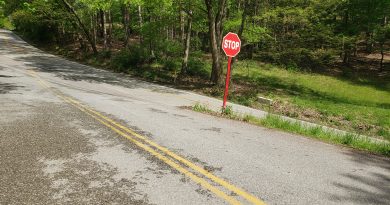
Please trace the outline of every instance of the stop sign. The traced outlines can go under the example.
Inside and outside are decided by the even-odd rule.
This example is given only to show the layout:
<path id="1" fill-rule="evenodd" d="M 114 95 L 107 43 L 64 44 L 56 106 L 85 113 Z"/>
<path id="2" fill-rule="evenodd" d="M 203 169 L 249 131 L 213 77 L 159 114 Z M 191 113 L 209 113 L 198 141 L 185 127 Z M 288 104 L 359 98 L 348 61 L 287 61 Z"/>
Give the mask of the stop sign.
<path id="1" fill-rule="evenodd" d="M 224 36 L 222 43 L 222 48 L 226 55 L 230 57 L 234 57 L 240 52 L 241 42 L 237 34 L 229 32 L 228 34 Z"/>

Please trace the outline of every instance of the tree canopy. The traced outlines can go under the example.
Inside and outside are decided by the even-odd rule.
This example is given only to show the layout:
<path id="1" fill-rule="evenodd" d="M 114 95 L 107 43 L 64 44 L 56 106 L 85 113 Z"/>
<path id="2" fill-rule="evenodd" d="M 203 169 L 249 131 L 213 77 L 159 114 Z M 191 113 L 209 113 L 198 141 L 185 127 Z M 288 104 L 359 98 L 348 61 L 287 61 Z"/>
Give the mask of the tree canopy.
<path id="1" fill-rule="evenodd" d="M 173 67 L 184 70 L 183 74 L 189 73 L 194 66 L 194 55 L 211 53 L 212 69 L 210 80 L 217 84 L 221 82 L 222 66 L 221 38 L 229 31 L 238 33 L 243 43 L 240 58 L 253 58 L 294 68 L 315 70 L 339 60 L 347 64 L 353 56 L 363 52 L 367 53 L 378 52 L 382 54 L 381 69 L 384 54 L 389 50 L 389 27 L 390 1 L 385 0 L 225 0 L 85 0 L 0 0 L 0 19 L 10 18 L 17 30 L 33 40 L 47 42 L 54 42 L 60 45 L 78 42 L 83 52 L 106 53 L 110 56 L 113 51 L 132 53 L 127 62 L 137 64 L 161 60 Z"/>

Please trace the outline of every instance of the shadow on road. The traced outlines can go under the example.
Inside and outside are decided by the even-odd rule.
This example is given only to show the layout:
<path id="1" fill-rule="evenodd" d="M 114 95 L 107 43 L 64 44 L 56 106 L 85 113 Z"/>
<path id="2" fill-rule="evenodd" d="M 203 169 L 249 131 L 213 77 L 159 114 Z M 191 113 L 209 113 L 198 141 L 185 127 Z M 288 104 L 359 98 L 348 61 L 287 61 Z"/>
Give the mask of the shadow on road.
<path id="1" fill-rule="evenodd" d="M 18 86 L 12 83 L 1 83 L 0 81 L 0 94 L 6 94 L 12 91 L 16 90 L 20 87 L 24 87 L 22 86 Z M 1 75 L 0 77 L 1 79 Z"/>
<path id="2" fill-rule="evenodd" d="M 85 81 L 95 83 L 103 83 L 120 86 L 132 89 L 142 88 L 143 89 L 147 89 L 153 92 L 163 93 L 182 94 L 183 92 L 167 87 L 155 85 L 153 84 L 127 77 L 123 77 L 123 74 L 110 72 L 77 63 L 52 55 L 47 54 L 44 52 L 31 46 L 10 31 L 0 30 L 0 36 L 4 36 L 0 40 L 0 45 L 8 45 L 6 46 L 0 46 L 0 53 L 7 55 L 13 55 L 15 60 L 23 62 L 27 65 L 36 69 L 42 72 L 52 73 L 56 76 L 66 80 L 79 81 Z"/>
<path id="3" fill-rule="evenodd" d="M 104 83 L 112 85 L 116 85 L 128 88 L 133 89 L 141 88 L 150 90 L 154 92 L 165 93 L 180 94 L 184 92 L 182 92 L 171 88 L 160 86 L 130 78 L 123 77 L 123 74 L 118 73 L 114 73 L 79 64 L 80 63 L 73 62 L 54 56 L 26 56 L 17 58 L 17 60 L 25 62 L 29 66 L 37 69 L 41 72 L 45 72 L 54 74 L 56 76 L 66 80 L 77 81 L 85 81 L 95 83 Z"/>
<path id="4" fill-rule="evenodd" d="M 344 191 L 330 196 L 331 199 L 336 201 L 342 204 L 346 203 L 359 204 L 390 204 L 390 175 L 385 175 L 381 173 L 375 172 L 364 171 L 364 169 L 351 170 L 351 173 L 344 173 L 340 174 L 342 179 L 349 182 L 348 184 L 339 181 L 333 182 L 333 185 L 340 189 Z M 365 167 L 368 169 L 371 167 L 379 167 L 385 170 L 385 173 L 390 173 L 390 158 L 381 157 L 363 153 L 357 153 L 352 151 L 346 153 L 354 163 L 359 164 L 355 167 Z M 350 184 L 355 184 L 359 186 L 353 186 Z M 361 173 L 365 173 L 364 177 Z"/>

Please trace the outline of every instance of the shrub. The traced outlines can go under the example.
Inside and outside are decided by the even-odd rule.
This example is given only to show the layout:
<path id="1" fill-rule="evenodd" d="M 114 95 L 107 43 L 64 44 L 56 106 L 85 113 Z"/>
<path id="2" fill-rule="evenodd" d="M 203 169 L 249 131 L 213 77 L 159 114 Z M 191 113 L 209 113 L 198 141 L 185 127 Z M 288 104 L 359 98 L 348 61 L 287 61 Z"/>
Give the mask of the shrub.
<path id="1" fill-rule="evenodd" d="M 177 59 L 172 58 L 168 58 L 164 60 L 163 59 L 162 63 L 165 70 L 170 71 L 175 71 L 179 70 L 181 64 L 179 60 Z"/>
<path id="2" fill-rule="evenodd" d="M 27 11 L 23 10 L 18 10 L 11 15 L 12 19 L 12 23 L 13 22 L 16 29 L 17 30 L 23 33 L 25 36 L 34 41 L 45 42 L 52 42 L 55 38 L 56 31 L 55 29 L 56 27 L 47 21 L 42 21 L 44 20 L 40 19 L 35 15 Z"/>
<path id="3" fill-rule="evenodd" d="M 297 48 L 295 49 L 289 49 L 285 51 L 280 52 L 275 60 L 277 61 L 275 62 L 281 64 L 289 68 L 296 68 L 314 70 L 322 68 L 323 66 L 331 63 L 334 57 L 334 52 L 331 50 L 319 49 L 315 50 L 311 50 L 303 48 Z"/>
<path id="4" fill-rule="evenodd" d="M 187 74 L 191 76 L 197 76 L 205 78 L 207 78 L 209 74 L 206 68 L 205 62 L 200 59 L 201 58 L 195 58 L 191 57 L 189 58 Z"/>
<path id="5" fill-rule="evenodd" d="M 168 40 L 162 40 L 157 46 L 158 54 L 159 52 L 161 56 L 166 57 L 180 57 L 182 56 L 183 48 L 182 44 L 180 42 Z"/>
<path id="6" fill-rule="evenodd" d="M 112 57 L 112 67 L 118 71 L 127 72 L 128 67 L 129 68 L 137 68 L 147 61 L 148 60 L 146 56 L 147 56 L 146 52 L 144 49 L 137 46 L 133 46 L 128 49 L 123 50 L 118 53 Z"/>
<path id="7" fill-rule="evenodd" d="M 312 52 L 313 58 L 317 63 L 317 64 L 326 65 L 330 64 L 334 60 L 336 52 L 333 50 L 319 49 Z"/>

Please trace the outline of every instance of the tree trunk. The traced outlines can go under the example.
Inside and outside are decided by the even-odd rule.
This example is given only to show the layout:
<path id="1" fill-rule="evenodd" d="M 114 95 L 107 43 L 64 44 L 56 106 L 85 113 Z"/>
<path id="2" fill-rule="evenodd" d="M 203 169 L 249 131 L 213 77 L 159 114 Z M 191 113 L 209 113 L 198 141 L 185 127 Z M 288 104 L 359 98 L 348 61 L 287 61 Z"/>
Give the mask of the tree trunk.
<path id="1" fill-rule="evenodd" d="M 127 47 L 128 45 L 129 40 L 131 31 L 130 28 L 130 18 L 129 9 L 129 5 L 125 4 L 124 3 L 123 12 L 123 20 L 125 36 L 124 46 Z"/>
<path id="2" fill-rule="evenodd" d="M 383 71 L 383 67 L 384 55 L 384 46 L 382 42 L 381 47 L 381 54 L 380 67 L 379 72 L 382 72 Z"/>
<path id="3" fill-rule="evenodd" d="M 100 34 L 101 38 L 104 38 L 105 22 L 105 15 L 103 10 L 101 9 L 99 9 L 99 13 L 100 19 L 99 18 L 100 22 L 100 28 L 101 30 L 100 29 L 101 36 Z"/>
<path id="4" fill-rule="evenodd" d="M 245 1 L 244 4 L 244 10 L 242 16 L 241 22 L 239 30 L 237 34 L 241 40 L 241 38 L 245 27 L 245 24 L 248 12 L 250 1 L 251 0 L 243 0 Z M 231 61 L 231 65 L 233 65 L 235 61 L 236 58 L 235 58 Z M 232 68 L 231 71 L 232 73 Z"/>
<path id="5" fill-rule="evenodd" d="M 250 0 L 245 0 L 244 6 L 244 10 L 242 16 L 240 27 L 238 33 L 238 35 L 241 39 L 245 26 L 246 18 L 248 14 L 249 4 L 250 6 Z"/>
<path id="6" fill-rule="evenodd" d="M 142 13 L 142 9 L 140 5 L 138 5 L 138 10 L 139 22 L 140 32 L 139 36 L 140 34 L 139 41 L 140 39 L 140 43 L 141 45 L 143 41 L 142 32 L 143 24 Z"/>
<path id="7" fill-rule="evenodd" d="M 343 61 L 344 64 L 348 64 L 349 62 L 349 51 L 345 50 L 344 52 Z"/>
<path id="8" fill-rule="evenodd" d="M 101 8 L 100 10 L 100 23 L 102 28 L 103 38 L 103 49 L 106 50 L 107 50 L 107 35 L 106 18 L 106 12 L 104 12 Z"/>
<path id="9" fill-rule="evenodd" d="M 96 46 L 93 41 L 90 35 L 90 34 L 86 28 L 72 6 L 66 1 L 68 0 L 62 0 L 62 1 L 69 12 L 76 18 L 77 24 L 82 31 L 85 36 L 90 44 L 93 50 L 94 54 L 97 54 L 98 52 Z"/>
<path id="10" fill-rule="evenodd" d="M 180 38 L 181 42 L 184 42 L 185 38 L 185 28 L 184 23 L 185 25 L 184 20 L 184 11 L 181 9 L 183 9 L 180 1 L 180 33 L 181 37 Z"/>
<path id="11" fill-rule="evenodd" d="M 187 73 L 188 69 L 188 61 L 190 49 L 191 34 L 192 26 L 192 11 L 189 11 L 188 15 L 187 28 L 185 43 L 184 55 L 182 65 L 181 71 L 181 75 L 185 75 Z"/>
<path id="12" fill-rule="evenodd" d="M 215 23 L 212 18 L 209 23 L 210 45 L 212 56 L 212 70 L 210 80 L 212 82 L 215 84 L 220 84 L 222 75 L 222 70 L 221 66 L 220 53 L 217 43 L 217 39 L 215 31 Z"/>
<path id="13" fill-rule="evenodd" d="M 96 27 L 95 23 L 96 23 L 95 15 L 93 13 L 91 16 L 91 24 L 92 32 L 92 36 L 93 40 L 92 38 L 94 44 L 96 45 L 97 34 Z"/>
<path id="14" fill-rule="evenodd" d="M 108 18 L 108 37 L 107 41 L 109 42 L 107 42 L 109 50 L 111 50 L 112 44 L 112 26 L 113 28 L 112 15 L 111 10 L 108 10 L 108 14 L 107 12 Z"/>
<path id="15" fill-rule="evenodd" d="M 222 75 L 221 58 L 220 54 L 221 46 L 223 23 L 223 18 L 225 13 L 226 5 L 226 0 L 219 0 L 217 14 L 214 16 L 212 0 L 204 0 L 207 8 L 208 18 L 210 40 L 210 44 L 212 56 L 212 70 L 210 80 L 212 82 L 215 84 L 220 84 L 222 81 Z"/>

